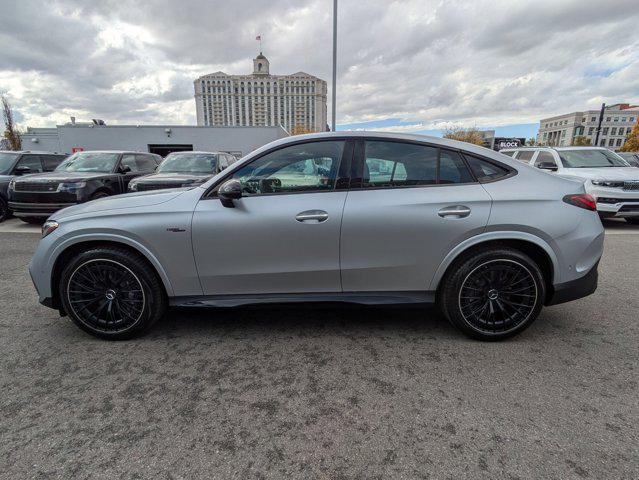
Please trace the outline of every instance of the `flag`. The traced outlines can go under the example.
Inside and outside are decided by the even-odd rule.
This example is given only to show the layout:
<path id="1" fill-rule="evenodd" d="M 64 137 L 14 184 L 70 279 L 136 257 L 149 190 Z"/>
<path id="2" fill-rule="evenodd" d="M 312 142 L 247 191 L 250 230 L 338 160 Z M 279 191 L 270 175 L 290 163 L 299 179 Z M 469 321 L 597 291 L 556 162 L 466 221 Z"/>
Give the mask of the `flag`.
<path id="1" fill-rule="evenodd" d="M 261 41 L 261 35 L 259 35 L 255 37 L 255 40 L 260 41 Z"/>

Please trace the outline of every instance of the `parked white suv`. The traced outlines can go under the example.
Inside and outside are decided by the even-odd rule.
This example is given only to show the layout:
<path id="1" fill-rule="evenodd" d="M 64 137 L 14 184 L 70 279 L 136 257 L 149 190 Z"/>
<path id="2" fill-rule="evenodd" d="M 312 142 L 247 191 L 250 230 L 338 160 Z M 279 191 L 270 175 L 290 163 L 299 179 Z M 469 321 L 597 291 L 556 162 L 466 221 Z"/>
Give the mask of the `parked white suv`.
<path id="1" fill-rule="evenodd" d="M 587 192 L 595 197 L 597 201 L 597 211 L 602 218 L 619 217 L 632 224 L 639 224 L 639 168 L 634 167 L 621 157 L 608 149 L 596 147 L 530 147 L 526 148 L 504 149 L 499 152 L 521 161 L 565 178 L 583 180 Z"/>

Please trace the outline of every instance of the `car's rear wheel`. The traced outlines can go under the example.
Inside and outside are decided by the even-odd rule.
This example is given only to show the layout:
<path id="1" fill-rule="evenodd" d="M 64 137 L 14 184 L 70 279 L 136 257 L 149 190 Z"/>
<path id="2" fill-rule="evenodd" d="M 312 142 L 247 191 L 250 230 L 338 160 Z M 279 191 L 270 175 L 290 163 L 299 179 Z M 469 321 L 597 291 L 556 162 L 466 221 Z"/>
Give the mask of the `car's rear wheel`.
<path id="1" fill-rule="evenodd" d="M 628 223 L 634 225 L 639 225 L 639 217 L 626 217 L 625 220 Z"/>
<path id="2" fill-rule="evenodd" d="M 39 225 L 43 224 L 46 220 L 46 218 L 44 217 L 19 217 L 21 221 L 26 222 L 24 223 Z"/>
<path id="3" fill-rule="evenodd" d="M 167 303 L 166 296 L 161 282 L 156 273 L 141 256 L 127 250 L 113 247 L 91 249 L 80 253 L 71 259 L 61 274 L 59 288 L 61 302 L 69 316 L 78 327 L 95 336 L 106 339 L 126 339 L 139 335 L 153 325 L 164 313 Z"/>
<path id="4" fill-rule="evenodd" d="M 538 265 L 528 256 L 517 250 L 505 247 L 493 247 L 484 251 L 477 251 L 462 258 L 453 265 L 444 279 L 440 294 L 440 307 L 452 324 L 471 337 L 483 340 L 498 340 L 510 337 L 523 331 L 536 319 L 543 305 L 546 291 L 543 275 Z"/>

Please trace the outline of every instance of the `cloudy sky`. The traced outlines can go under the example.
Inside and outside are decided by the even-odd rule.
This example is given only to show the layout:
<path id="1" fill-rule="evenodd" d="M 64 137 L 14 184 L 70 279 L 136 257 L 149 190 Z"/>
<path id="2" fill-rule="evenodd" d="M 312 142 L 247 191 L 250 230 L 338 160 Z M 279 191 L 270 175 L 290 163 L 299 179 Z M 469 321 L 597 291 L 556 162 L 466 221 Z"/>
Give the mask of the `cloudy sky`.
<path id="1" fill-rule="evenodd" d="M 532 134 L 540 117 L 624 101 L 639 103 L 639 11 L 636 0 L 494 0 L 438 1 L 340 0 L 338 22 L 339 35 L 337 124 L 342 128 L 428 132 L 448 125 L 498 127 L 505 134 Z M 332 0 L 135 0 L 65 1 L 0 0 L 0 92 L 8 93 L 21 126 L 49 126 L 66 122 L 71 114 L 81 120 L 100 117 L 110 124 L 195 124 L 193 81 L 199 75 L 219 70 L 232 74 L 248 73 L 259 47 L 254 36 L 262 34 L 264 51 L 271 63 L 271 73 L 283 74 L 303 71 L 331 80 Z"/>

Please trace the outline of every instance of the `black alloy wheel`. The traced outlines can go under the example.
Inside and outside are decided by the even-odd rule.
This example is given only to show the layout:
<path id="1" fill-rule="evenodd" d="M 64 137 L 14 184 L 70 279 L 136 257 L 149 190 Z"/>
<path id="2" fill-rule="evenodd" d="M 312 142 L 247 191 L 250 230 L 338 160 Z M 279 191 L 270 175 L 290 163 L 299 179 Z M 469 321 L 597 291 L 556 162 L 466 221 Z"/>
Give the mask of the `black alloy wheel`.
<path id="1" fill-rule="evenodd" d="M 72 258 L 62 273 L 59 285 L 60 299 L 65 310 L 78 327 L 98 337 L 108 339 L 126 339 L 137 335 L 148 328 L 163 315 L 167 304 L 166 295 L 162 284 L 157 274 L 142 256 L 123 248 L 113 247 L 104 247 L 84 251 Z"/>
<path id="2" fill-rule="evenodd" d="M 537 317 L 543 305 L 546 291 L 543 275 L 538 265 L 529 257 L 520 251 L 506 247 L 490 247 L 484 251 L 479 250 L 462 257 L 451 266 L 443 281 L 439 294 L 439 304 L 442 311 L 452 324 L 471 337 L 483 340 L 499 340 L 518 334 L 530 325 Z"/>
<path id="3" fill-rule="evenodd" d="M 489 333 L 505 332 L 517 327 L 529 317 L 534 309 L 538 295 L 537 288 L 533 275 L 525 266 L 513 260 L 499 259 L 485 262 L 474 268 L 468 275 L 462 284 L 459 295 L 459 307 L 466 322 L 479 331 Z"/>

